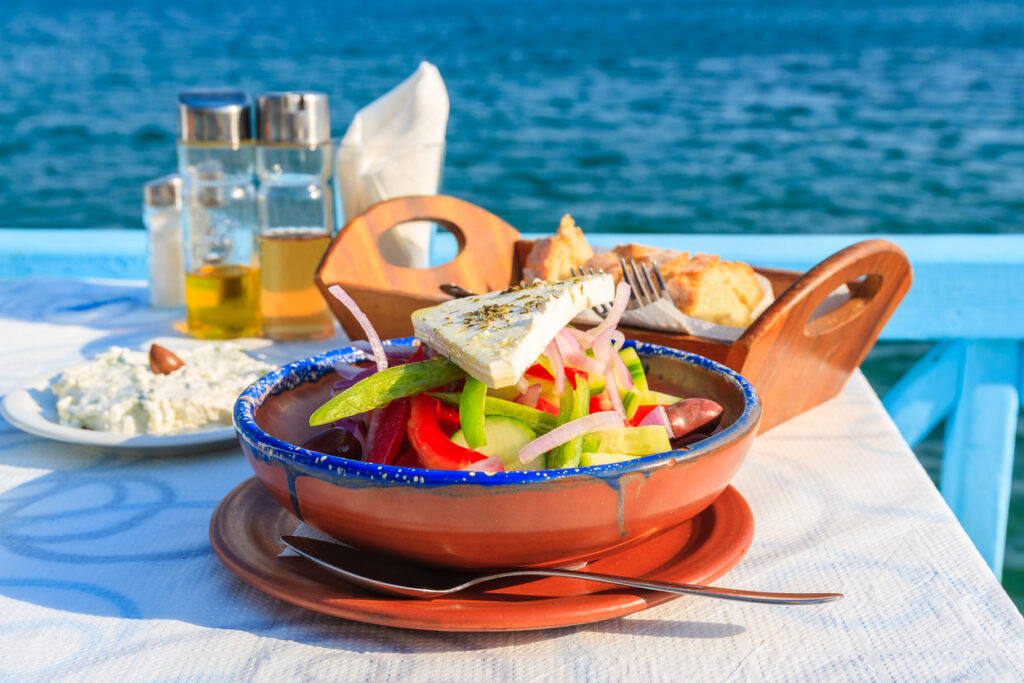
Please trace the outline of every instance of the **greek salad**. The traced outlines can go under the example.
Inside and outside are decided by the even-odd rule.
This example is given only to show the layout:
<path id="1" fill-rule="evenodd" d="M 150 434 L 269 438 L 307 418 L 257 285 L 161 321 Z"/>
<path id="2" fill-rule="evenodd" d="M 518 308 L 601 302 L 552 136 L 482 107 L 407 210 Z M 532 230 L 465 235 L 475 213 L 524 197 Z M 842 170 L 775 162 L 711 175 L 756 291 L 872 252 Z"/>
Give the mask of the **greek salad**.
<path id="1" fill-rule="evenodd" d="M 550 333 L 545 348 L 512 385 L 493 387 L 453 360 L 458 353 L 443 353 L 429 344 L 384 345 L 356 303 L 337 285 L 329 291 L 351 311 L 369 339 L 360 345 L 375 358 L 373 366 L 338 365 L 334 396 L 310 415 L 310 425 L 330 425 L 302 446 L 319 452 L 381 464 L 434 469 L 492 471 L 571 468 L 613 463 L 686 447 L 719 430 L 723 407 L 708 398 L 676 396 L 651 389 L 641 359 L 616 326 L 629 301 L 629 286 L 621 282 L 615 289 L 610 311 L 600 325 L 585 331 L 566 323 Z M 522 301 L 521 289 L 480 296 L 480 308 L 498 306 L 502 295 Z M 478 330 L 471 337 L 478 345 L 487 336 Z M 523 311 L 524 315 L 541 316 L 543 311 Z M 461 300 L 461 311 L 473 303 Z"/>

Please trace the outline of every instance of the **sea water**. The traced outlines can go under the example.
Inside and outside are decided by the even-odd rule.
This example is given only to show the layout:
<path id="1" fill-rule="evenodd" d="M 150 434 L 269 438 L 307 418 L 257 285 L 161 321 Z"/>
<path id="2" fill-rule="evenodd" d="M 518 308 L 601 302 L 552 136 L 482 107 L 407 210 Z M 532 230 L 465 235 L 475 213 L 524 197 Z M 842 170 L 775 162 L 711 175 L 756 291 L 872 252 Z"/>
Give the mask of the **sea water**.
<path id="1" fill-rule="evenodd" d="M 354 112 L 412 73 L 421 58 L 435 63 L 445 78 L 452 103 L 442 191 L 481 204 L 524 232 L 551 231 L 568 211 L 586 231 L 737 233 L 1013 233 L 1024 227 L 1024 8 L 1015 2 L 870 0 L 855 3 L 743 0 L 685 2 L 499 1 L 287 4 L 120 2 L 101 10 L 81 10 L 73 2 L 6 0 L 0 33 L 0 223 L 12 227 L 142 228 L 138 206 L 142 183 L 174 169 L 175 96 L 186 87 L 222 85 L 260 91 L 313 88 L 329 93 L 333 135 L 339 139 Z M 1018 441 L 1004 584 L 1024 606 L 1024 441 Z M 875 387 L 884 392 L 928 345 L 882 344 L 864 366 Z M 932 476 L 937 475 L 941 441 L 933 437 L 916 449 Z"/>

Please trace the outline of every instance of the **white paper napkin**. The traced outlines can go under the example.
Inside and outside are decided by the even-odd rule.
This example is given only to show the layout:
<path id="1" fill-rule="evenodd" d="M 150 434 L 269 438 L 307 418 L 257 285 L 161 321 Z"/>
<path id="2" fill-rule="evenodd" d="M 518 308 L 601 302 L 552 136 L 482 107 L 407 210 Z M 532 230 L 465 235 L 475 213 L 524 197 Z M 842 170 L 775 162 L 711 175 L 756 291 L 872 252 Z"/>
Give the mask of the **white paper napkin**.
<path id="1" fill-rule="evenodd" d="M 424 60 L 410 77 L 357 113 L 342 139 L 336 158 L 336 177 L 345 223 L 380 201 L 399 196 L 438 194 L 444 155 L 444 146 L 450 101 L 438 68 Z M 429 244 L 433 225 L 427 221 L 401 225 L 385 234 L 380 241 L 381 254 L 391 263 L 413 267 L 427 267 L 429 263 Z"/>

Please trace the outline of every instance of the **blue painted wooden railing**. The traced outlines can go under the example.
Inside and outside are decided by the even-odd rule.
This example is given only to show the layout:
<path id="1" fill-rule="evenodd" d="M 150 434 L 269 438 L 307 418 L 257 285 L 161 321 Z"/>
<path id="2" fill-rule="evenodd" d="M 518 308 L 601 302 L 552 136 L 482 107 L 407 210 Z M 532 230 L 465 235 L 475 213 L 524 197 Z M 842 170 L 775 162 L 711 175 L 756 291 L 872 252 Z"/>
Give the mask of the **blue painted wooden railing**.
<path id="1" fill-rule="evenodd" d="M 933 340 L 939 342 L 882 400 L 909 443 L 915 444 L 945 418 L 947 423 L 940 486 L 943 495 L 994 572 L 1001 574 L 1008 515 L 1016 427 L 1024 386 L 1024 235 L 788 235 L 604 235 L 589 235 L 596 245 L 610 246 L 630 240 L 685 250 L 715 253 L 763 266 L 804 270 L 847 245 L 873 236 L 893 240 L 905 250 L 915 270 L 915 284 L 881 335 L 884 340 Z M 30 230 L 0 229 L 0 279 L 38 274 L 145 279 L 145 234 L 140 231 L 94 230 Z M 433 263 L 443 262 L 454 250 L 453 243 L 438 240 Z"/>

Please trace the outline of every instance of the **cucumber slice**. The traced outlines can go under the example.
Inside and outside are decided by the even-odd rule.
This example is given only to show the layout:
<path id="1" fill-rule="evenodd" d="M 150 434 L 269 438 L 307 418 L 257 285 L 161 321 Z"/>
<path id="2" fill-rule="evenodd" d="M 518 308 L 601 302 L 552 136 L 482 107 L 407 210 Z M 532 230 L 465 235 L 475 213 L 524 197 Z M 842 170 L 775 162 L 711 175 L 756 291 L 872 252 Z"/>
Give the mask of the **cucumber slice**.
<path id="1" fill-rule="evenodd" d="M 602 465 L 628 461 L 638 456 L 627 455 L 615 453 L 595 452 L 586 452 L 581 455 L 580 466 L 589 466 Z"/>
<path id="2" fill-rule="evenodd" d="M 537 437 L 536 433 L 521 421 L 514 418 L 503 416 L 487 416 L 484 420 L 484 429 L 487 445 L 474 450 L 489 457 L 498 456 L 501 460 L 504 468 L 509 471 L 527 469 L 527 465 L 519 461 L 519 452 L 521 448 Z M 451 437 L 452 442 L 468 448 L 463 430 L 459 429 Z"/>
<path id="3" fill-rule="evenodd" d="M 627 419 L 632 420 L 636 413 L 641 403 L 641 394 L 633 390 L 629 390 L 621 393 L 621 398 Z"/>
<path id="4" fill-rule="evenodd" d="M 645 403 L 648 404 L 668 406 L 683 400 L 682 398 L 666 393 L 656 391 L 648 390 L 646 394 Z"/>
<path id="5" fill-rule="evenodd" d="M 589 393 L 591 397 L 598 395 L 604 391 L 606 384 L 606 380 L 604 375 L 587 373 L 588 375 L 589 389 Z"/>
<path id="6" fill-rule="evenodd" d="M 636 391 L 642 396 L 646 395 L 649 391 L 649 387 L 642 363 L 634 348 L 628 347 L 620 350 L 619 354 L 631 375 Z"/>
<path id="7" fill-rule="evenodd" d="M 632 456 L 644 456 L 672 450 L 666 428 L 660 425 L 647 426 L 605 430 L 588 434 L 583 437 L 583 452 L 595 452 L 614 453 Z"/>

